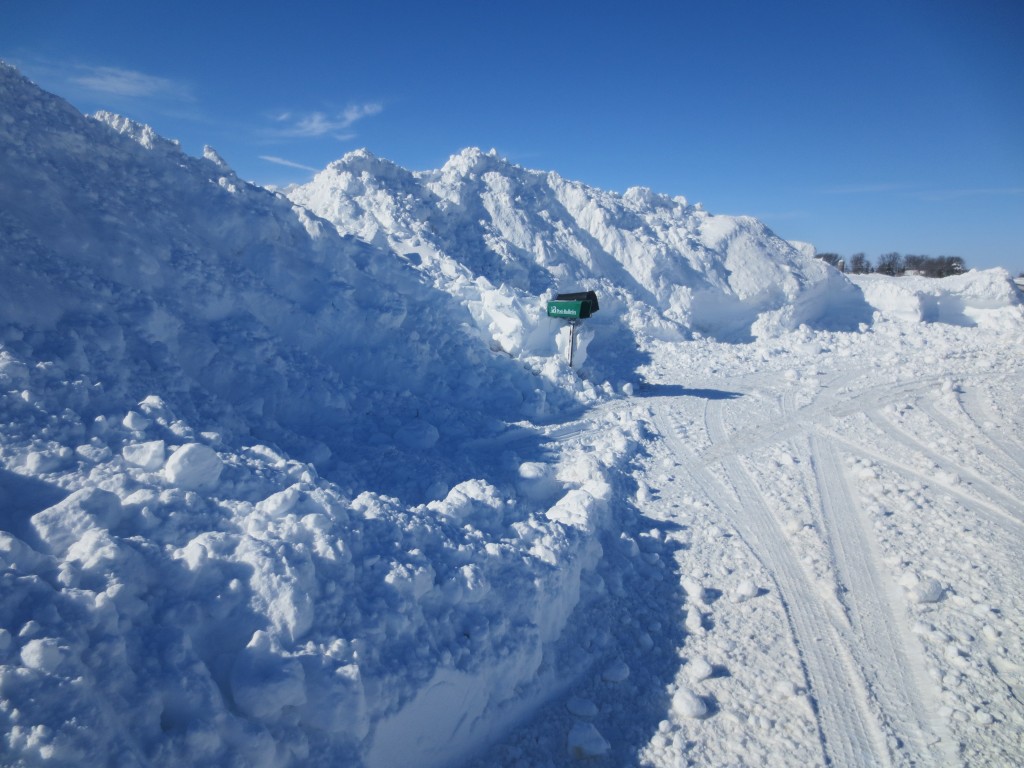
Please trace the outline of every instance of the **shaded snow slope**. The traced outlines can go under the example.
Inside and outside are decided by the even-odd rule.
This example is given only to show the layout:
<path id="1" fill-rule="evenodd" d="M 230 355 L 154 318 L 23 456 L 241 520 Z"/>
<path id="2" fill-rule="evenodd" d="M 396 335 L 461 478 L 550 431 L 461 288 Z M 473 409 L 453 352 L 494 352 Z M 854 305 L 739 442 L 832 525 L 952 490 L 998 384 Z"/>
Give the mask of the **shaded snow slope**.
<path id="1" fill-rule="evenodd" d="M 489 286 L 503 286 L 534 307 L 528 298 L 581 288 L 598 290 L 603 310 L 589 323 L 601 332 L 622 325 L 641 337 L 681 338 L 694 331 L 728 339 L 778 333 L 802 324 L 831 328 L 854 328 L 870 314 L 859 292 L 838 273 L 781 240 L 754 218 L 713 215 L 679 197 L 671 198 L 637 186 L 620 195 L 563 179 L 558 174 L 523 169 L 491 153 L 467 148 L 436 171 L 410 172 L 360 149 L 331 164 L 309 184 L 290 190 L 289 197 L 337 224 L 340 229 L 415 255 L 418 263 L 442 285 L 455 273 L 484 279 Z M 513 341 L 510 352 L 532 351 L 529 338 Z M 624 352 L 612 341 L 608 358 Z"/>
<path id="2" fill-rule="evenodd" d="M 0 192 L 4 280 L 0 285 L 0 318 L 7 342 L 38 357 L 58 355 L 69 369 L 101 385 L 111 401 L 138 401 L 159 386 L 161 395 L 183 418 L 198 415 L 222 429 L 273 441 L 340 478 L 365 458 L 366 445 L 390 445 L 414 463 L 431 438 L 452 445 L 490 431 L 504 419 L 543 414 L 548 396 L 561 397 L 554 388 L 491 350 L 475 333 L 471 313 L 424 283 L 422 275 L 393 253 L 344 236 L 281 197 L 241 181 L 216 158 L 193 159 L 146 127 L 107 114 L 88 121 L 67 105 L 30 88 L 8 69 L 4 74 L 4 177 Z"/>
<path id="3" fill-rule="evenodd" d="M 337 232 L 284 198 L 240 181 L 212 151 L 193 159 L 146 127 L 109 114 L 88 119 L 6 67 L 0 67 L 0 578 L 0 744 L 5 765 L 284 765 L 389 764 L 399 730 L 421 765 L 449 765 L 549 693 L 539 678 L 601 552 L 598 537 L 609 523 L 610 480 L 632 444 L 629 424 L 606 430 L 619 438 L 599 451 L 553 451 L 525 421 L 596 393 L 566 375 L 566 364 L 551 360 L 545 378 L 489 347 L 468 310 L 431 286 L 401 256 Z M 438 687 L 466 706 L 443 724 L 431 716 Z M 510 447 L 493 439 L 499 432 L 516 436 Z"/>

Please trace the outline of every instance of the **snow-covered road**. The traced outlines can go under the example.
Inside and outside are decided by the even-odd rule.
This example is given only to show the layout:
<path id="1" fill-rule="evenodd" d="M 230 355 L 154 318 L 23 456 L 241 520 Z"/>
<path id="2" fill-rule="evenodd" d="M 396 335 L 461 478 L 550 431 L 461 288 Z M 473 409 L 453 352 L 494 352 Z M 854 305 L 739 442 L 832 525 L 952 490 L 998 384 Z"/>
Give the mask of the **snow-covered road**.
<path id="1" fill-rule="evenodd" d="M 864 335 L 809 336 L 772 349 L 770 344 L 736 348 L 711 343 L 659 346 L 634 397 L 594 413 L 591 430 L 578 423 L 551 430 L 562 440 L 599 440 L 601 420 L 630 418 L 646 423 L 643 455 L 633 465 L 634 494 L 621 539 L 635 541 L 633 559 L 620 559 L 606 541 L 605 583 L 616 583 L 603 607 L 581 606 L 566 636 L 586 647 L 592 660 L 540 714 L 480 763 L 568 765 L 583 755 L 613 764 L 806 765 L 869 766 L 1011 764 L 1022 755 L 1020 572 L 1015 558 L 1021 542 L 1021 408 L 1012 401 L 1024 380 L 1017 354 L 974 332 L 935 326 L 925 330 L 926 355 L 896 330 Z M 614 637 L 595 654 L 579 633 L 603 625 Z M 629 670 L 629 681 L 607 672 L 617 659 Z M 657 653 L 665 641 L 675 645 L 671 660 Z"/>

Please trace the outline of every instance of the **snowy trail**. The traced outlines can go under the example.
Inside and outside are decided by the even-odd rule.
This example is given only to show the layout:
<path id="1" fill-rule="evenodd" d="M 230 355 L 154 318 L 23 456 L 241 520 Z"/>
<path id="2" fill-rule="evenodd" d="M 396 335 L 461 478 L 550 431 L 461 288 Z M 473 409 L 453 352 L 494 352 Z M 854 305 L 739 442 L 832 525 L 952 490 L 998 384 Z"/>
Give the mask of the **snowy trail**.
<path id="1" fill-rule="evenodd" d="M 738 496 L 739 505 L 728 505 L 728 495 L 716 493 L 716 502 L 729 510 L 729 523 L 746 532 L 746 536 L 773 574 L 791 620 L 796 642 L 804 660 L 811 692 L 816 702 L 825 750 L 830 762 L 840 765 L 867 766 L 885 764 L 884 740 L 869 712 L 865 710 L 861 682 L 847 659 L 848 651 L 824 604 L 795 559 L 777 524 L 771 517 L 763 498 L 736 456 L 724 456 L 722 462 L 724 478 Z M 727 440 L 722 402 L 708 403 L 711 441 L 717 445 Z"/>
<path id="2" fill-rule="evenodd" d="M 923 688 L 934 696 L 934 685 L 929 682 L 916 654 L 907 650 L 912 641 L 906 619 L 893 608 L 894 585 L 883 577 L 878 554 L 846 478 L 834 445 L 816 434 L 810 437 L 811 458 L 836 561 L 836 569 L 841 585 L 840 598 L 849 613 L 850 623 L 842 634 L 859 667 L 864 672 L 869 689 L 880 705 L 880 715 L 888 731 L 902 743 L 908 742 L 913 754 L 928 756 L 930 761 L 948 763 L 950 755 L 942 755 L 942 761 L 930 748 L 941 740 L 930 733 L 932 720 L 921 705 Z M 906 752 L 902 754 L 895 759 L 896 764 L 906 764 Z"/>
<path id="3" fill-rule="evenodd" d="M 988 438 L 992 417 L 976 392 L 988 379 L 983 376 L 954 391 L 960 407 L 951 415 L 937 405 L 950 397 L 950 371 L 935 373 L 913 370 L 892 381 L 882 369 L 870 370 L 852 364 L 795 374 L 793 369 L 704 378 L 690 390 L 671 383 L 689 378 L 679 365 L 668 359 L 659 361 L 647 401 L 653 425 L 661 437 L 649 449 L 675 468 L 671 482 L 661 481 L 660 495 L 672 501 L 699 498 L 698 509 L 716 524 L 733 531 L 764 569 L 770 598 L 783 606 L 790 645 L 798 652 L 822 752 L 814 759 L 830 765 L 953 765 L 963 760 L 955 744 L 964 737 L 948 727 L 948 677 L 939 686 L 933 663 L 922 652 L 922 637 L 933 639 L 927 624 L 914 623 L 906 594 L 896 578 L 913 558 L 907 549 L 902 565 L 893 560 L 891 538 L 883 547 L 876 509 L 869 514 L 851 468 L 866 460 L 890 469 L 972 512 L 988 524 L 984 532 L 1000 531 L 1015 541 L 1023 535 L 1013 494 L 1022 476 L 1011 439 Z M 687 644 L 702 652 L 715 647 L 714 630 L 706 636 L 687 637 Z M 791 465 L 795 486 L 780 485 L 779 456 Z M 641 504 L 645 515 L 670 515 L 672 511 Z M 903 413 L 912 413 L 917 421 L 900 420 Z M 793 529 L 793 517 L 806 522 Z"/>

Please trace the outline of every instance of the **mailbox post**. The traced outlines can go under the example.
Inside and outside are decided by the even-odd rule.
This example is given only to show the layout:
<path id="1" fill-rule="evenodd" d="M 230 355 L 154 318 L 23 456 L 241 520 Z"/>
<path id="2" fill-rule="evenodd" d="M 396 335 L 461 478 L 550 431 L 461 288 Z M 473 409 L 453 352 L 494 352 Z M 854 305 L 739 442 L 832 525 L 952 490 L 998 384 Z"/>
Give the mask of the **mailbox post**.
<path id="1" fill-rule="evenodd" d="M 598 299 L 594 291 L 557 294 L 554 300 L 547 301 L 547 316 L 567 320 L 570 331 L 569 366 L 573 366 L 576 329 L 582 320 L 588 318 L 599 309 Z"/>

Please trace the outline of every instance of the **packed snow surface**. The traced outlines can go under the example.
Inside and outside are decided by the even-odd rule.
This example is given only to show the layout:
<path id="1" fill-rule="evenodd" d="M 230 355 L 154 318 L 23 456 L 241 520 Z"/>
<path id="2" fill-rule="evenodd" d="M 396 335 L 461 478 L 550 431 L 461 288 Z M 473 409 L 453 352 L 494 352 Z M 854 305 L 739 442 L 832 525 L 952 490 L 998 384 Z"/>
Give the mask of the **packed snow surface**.
<path id="1" fill-rule="evenodd" d="M 286 197 L 241 181 L 212 149 L 195 159 L 147 127 L 108 113 L 90 118 L 0 66 L 0 765 L 169 766 L 966 765 L 1024 763 L 1024 577 L 1019 566 L 1024 496 L 1024 319 L 1018 293 L 1002 270 L 938 280 L 847 278 L 748 219 L 723 217 L 640 188 L 616 196 L 467 149 L 438 171 L 410 172 L 363 152 L 350 154 Z M 544 317 L 544 298 L 581 287 L 599 291 L 602 310 L 585 324 L 579 368 L 567 367 L 561 323 Z"/>

